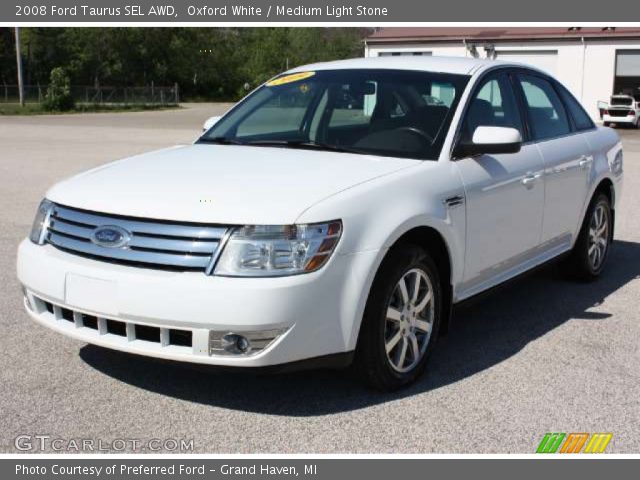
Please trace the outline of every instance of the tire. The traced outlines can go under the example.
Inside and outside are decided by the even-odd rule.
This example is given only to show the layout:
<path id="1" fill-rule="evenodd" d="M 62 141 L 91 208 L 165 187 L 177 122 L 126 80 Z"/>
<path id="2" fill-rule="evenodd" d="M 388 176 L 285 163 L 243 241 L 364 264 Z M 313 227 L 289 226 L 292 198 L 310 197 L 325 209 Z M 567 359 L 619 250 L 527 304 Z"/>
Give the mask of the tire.
<path id="1" fill-rule="evenodd" d="M 393 248 L 387 255 L 376 275 L 365 309 L 356 351 L 355 367 L 358 376 L 371 386 L 381 391 L 393 391 L 412 383 L 423 373 L 440 328 L 442 313 L 442 291 L 437 267 L 427 252 L 421 248 L 411 244 L 405 244 Z M 415 295 L 415 281 L 420 278 L 417 298 Z M 405 286 L 404 291 L 400 284 L 402 279 Z"/>
<path id="2" fill-rule="evenodd" d="M 610 122 L 603 122 L 603 126 L 606 127 L 610 127 Z"/>
<path id="3" fill-rule="evenodd" d="M 579 280 L 591 281 L 598 277 L 604 269 L 612 243 L 613 217 L 609 199 L 604 193 L 597 193 L 592 200 L 586 214 L 577 240 L 569 258 L 568 271 L 573 277 Z"/>

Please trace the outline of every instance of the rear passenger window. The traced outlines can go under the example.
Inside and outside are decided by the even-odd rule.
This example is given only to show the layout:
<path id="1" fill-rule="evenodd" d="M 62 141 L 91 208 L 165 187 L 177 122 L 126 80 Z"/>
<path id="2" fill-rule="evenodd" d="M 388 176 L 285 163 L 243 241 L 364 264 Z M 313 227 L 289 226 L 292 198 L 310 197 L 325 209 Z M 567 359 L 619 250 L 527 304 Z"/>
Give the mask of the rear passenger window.
<path id="1" fill-rule="evenodd" d="M 577 130 L 587 130 L 593 128 L 595 126 L 589 115 L 585 111 L 583 107 L 567 89 L 560 84 L 558 88 Z"/>
<path id="2" fill-rule="evenodd" d="M 533 139 L 540 140 L 565 135 L 571 132 L 570 124 L 566 113 L 559 97 L 550 83 L 546 80 L 536 76 L 530 75 L 520 75 L 519 77 L 526 103 L 528 116 L 532 129 Z"/>

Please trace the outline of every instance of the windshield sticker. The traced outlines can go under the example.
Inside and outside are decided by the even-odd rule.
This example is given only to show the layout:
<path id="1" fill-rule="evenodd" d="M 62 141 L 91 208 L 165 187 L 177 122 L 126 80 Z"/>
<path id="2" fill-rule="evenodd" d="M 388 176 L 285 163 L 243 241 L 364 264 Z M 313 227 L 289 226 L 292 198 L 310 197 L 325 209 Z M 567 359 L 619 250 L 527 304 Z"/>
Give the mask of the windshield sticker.
<path id="1" fill-rule="evenodd" d="M 315 75 L 315 72 L 302 72 L 300 73 L 291 74 L 276 78 L 266 83 L 266 86 L 277 86 L 286 84 L 294 82 L 308 78 Z"/>

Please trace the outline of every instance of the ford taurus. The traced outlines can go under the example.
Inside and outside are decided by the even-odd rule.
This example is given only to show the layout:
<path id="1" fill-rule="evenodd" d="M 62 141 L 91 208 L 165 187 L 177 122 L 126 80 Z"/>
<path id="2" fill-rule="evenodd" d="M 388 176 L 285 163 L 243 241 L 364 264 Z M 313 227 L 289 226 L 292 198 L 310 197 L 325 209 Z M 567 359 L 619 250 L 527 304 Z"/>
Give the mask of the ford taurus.
<path id="1" fill-rule="evenodd" d="M 588 281 L 602 274 L 613 238 L 615 210 L 622 186 L 623 152 L 616 132 L 596 126 L 575 97 L 555 79 L 538 70 L 521 65 L 477 59 L 434 57 L 383 57 L 330 62 L 295 68 L 264 83 L 220 118 L 212 118 L 200 138 L 191 145 L 174 147 L 117 161 L 65 180 L 51 188 L 38 208 L 32 231 L 19 247 L 18 270 L 28 314 L 39 324 L 84 342 L 141 355 L 234 368 L 352 365 L 369 384 L 386 391 L 414 381 L 424 370 L 435 340 L 446 331 L 452 306 L 562 255 L 569 274 Z"/>

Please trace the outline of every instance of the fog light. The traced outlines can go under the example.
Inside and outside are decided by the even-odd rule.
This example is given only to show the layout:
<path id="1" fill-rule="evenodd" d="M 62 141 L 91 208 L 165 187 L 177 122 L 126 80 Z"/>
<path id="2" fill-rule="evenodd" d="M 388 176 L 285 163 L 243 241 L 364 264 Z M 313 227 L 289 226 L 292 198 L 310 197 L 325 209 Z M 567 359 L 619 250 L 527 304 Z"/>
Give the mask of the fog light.
<path id="1" fill-rule="evenodd" d="M 209 331 L 209 355 L 239 355 L 250 356 L 258 353 L 266 348 L 287 331 L 287 328 L 256 331 L 251 331 L 239 333 L 224 331 Z"/>
<path id="2" fill-rule="evenodd" d="M 250 341 L 245 337 L 241 335 L 237 334 L 228 334 L 223 336 L 221 344 L 224 350 L 229 353 L 234 354 L 246 354 L 250 349 Z"/>
<path id="3" fill-rule="evenodd" d="M 250 344 L 249 340 L 245 337 L 241 336 L 238 336 L 236 343 L 237 348 L 243 353 L 246 353 L 250 348 Z"/>

